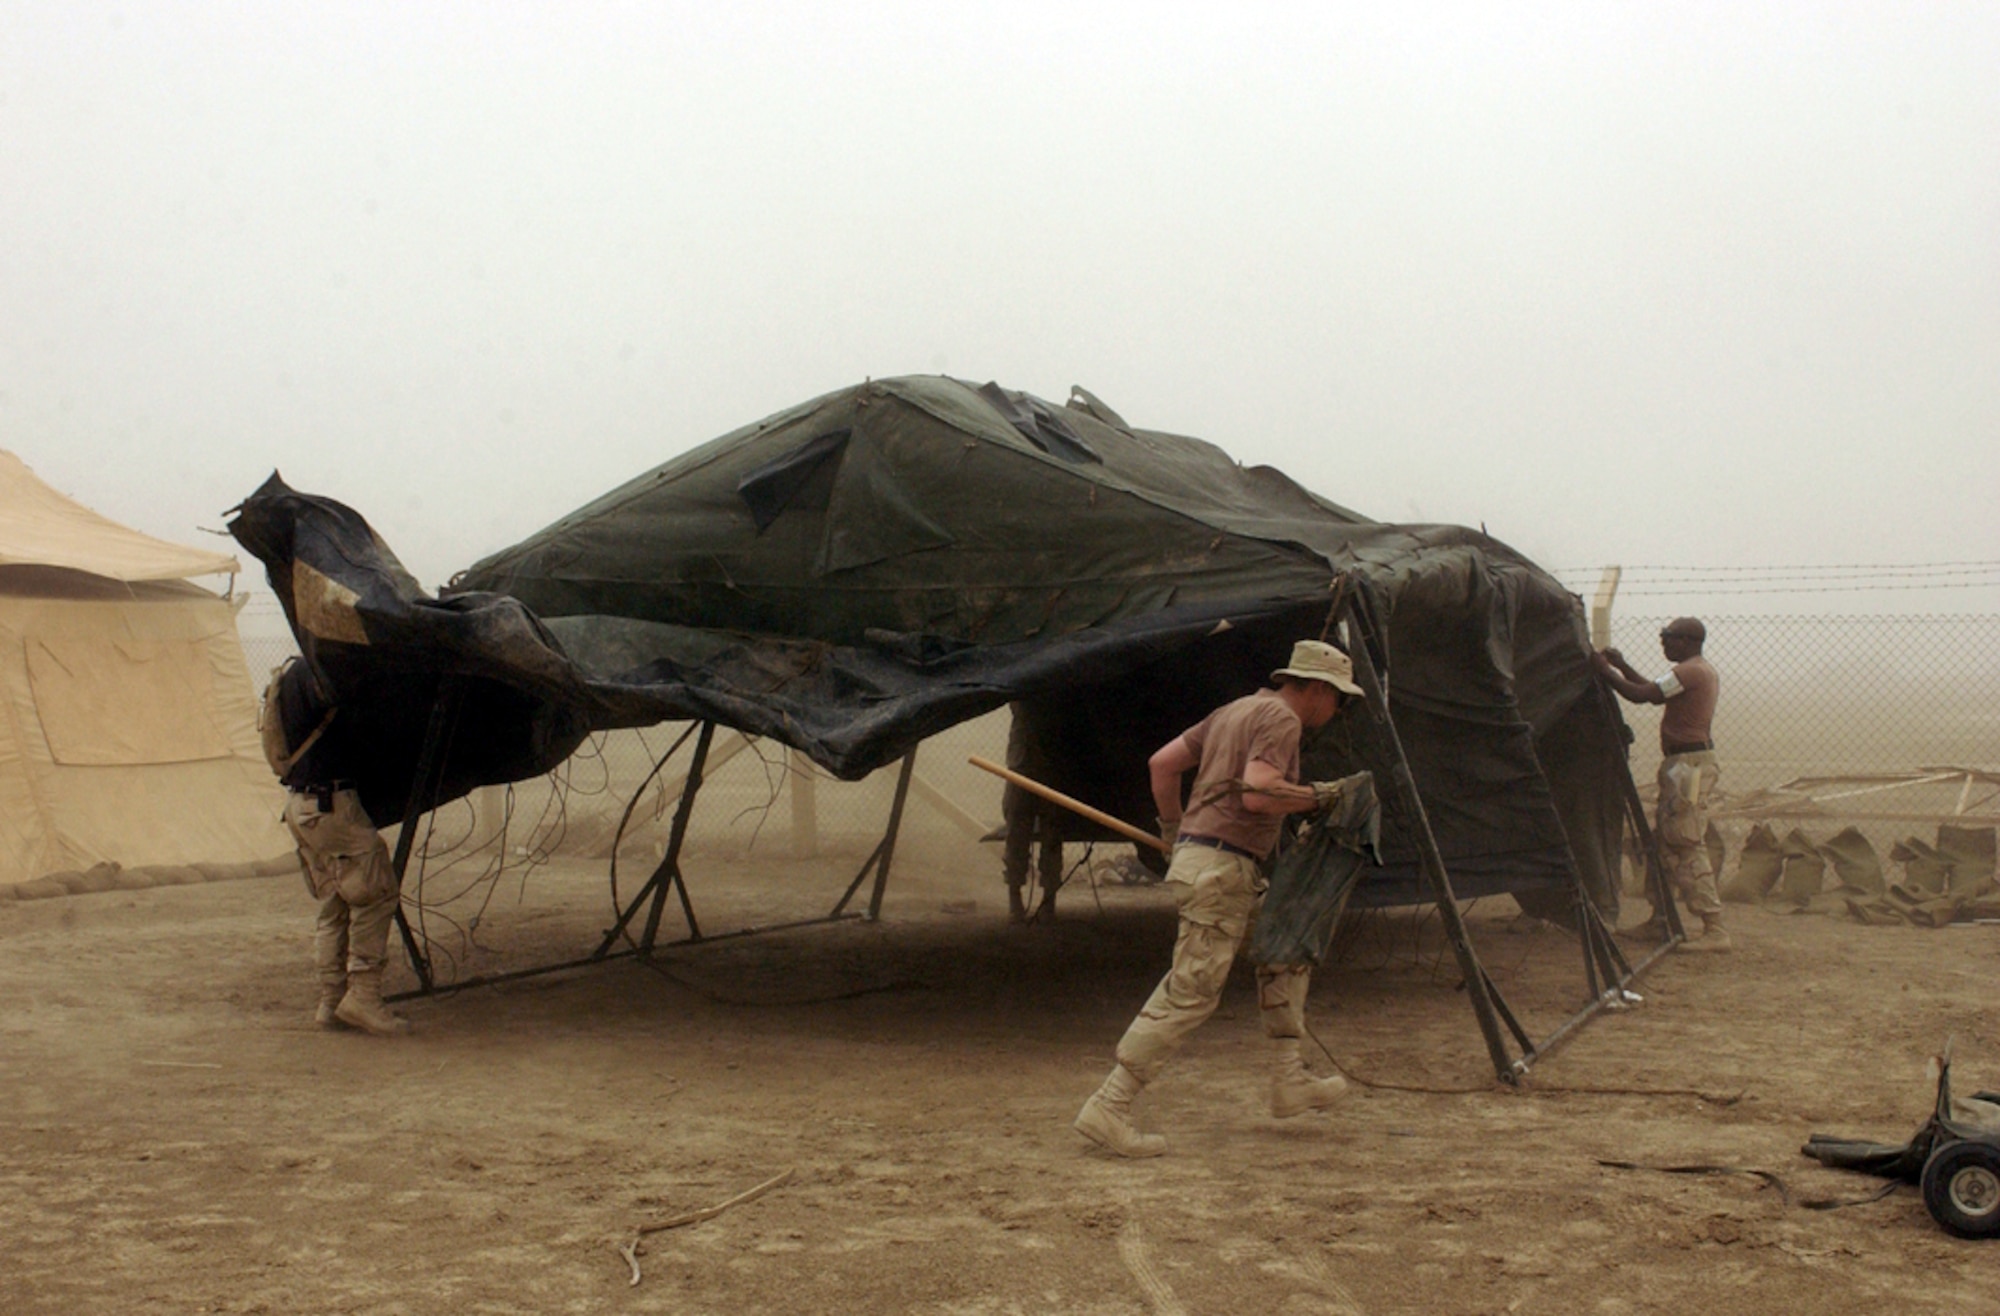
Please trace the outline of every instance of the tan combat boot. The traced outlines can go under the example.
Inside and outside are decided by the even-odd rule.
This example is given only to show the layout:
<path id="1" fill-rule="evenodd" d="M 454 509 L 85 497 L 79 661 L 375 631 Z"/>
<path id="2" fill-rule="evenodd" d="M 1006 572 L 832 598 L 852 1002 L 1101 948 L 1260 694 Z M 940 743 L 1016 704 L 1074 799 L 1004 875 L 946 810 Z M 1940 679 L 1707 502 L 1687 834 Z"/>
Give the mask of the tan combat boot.
<path id="1" fill-rule="evenodd" d="M 1278 1060 L 1271 1087 L 1271 1114 L 1278 1119 L 1290 1118 L 1308 1110 L 1323 1109 L 1336 1103 L 1346 1092 L 1347 1082 L 1338 1075 L 1319 1079 L 1305 1068 L 1300 1052 L 1300 1040 L 1295 1038 L 1280 1038 L 1278 1042 Z"/>
<path id="2" fill-rule="evenodd" d="M 337 1009 L 347 990 L 347 977 L 343 969 L 334 974 L 323 970 L 320 975 L 319 997 L 314 1019 L 316 1025 L 324 1029 L 339 1031 L 346 1026 L 337 1017 Z"/>
<path id="3" fill-rule="evenodd" d="M 399 1036 L 411 1031 L 408 1022 L 390 1010 L 380 998 L 380 985 L 383 969 L 379 965 L 364 969 L 349 969 L 347 990 L 335 1009 L 335 1017 L 340 1022 L 378 1036 Z"/>
<path id="4" fill-rule="evenodd" d="M 1702 935 L 1682 943 L 1679 949 L 1686 952 L 1705 953 L 1727 953 L 1733 950 L 1733 943 L 1723 924 L 1721 914 L 1704 914 L 1702 918 L 1703 926 Z"/>
<path id="5" fill-rule="evenodd" d="M 336 1008 L 346 991 L 349 945 L 347 912 L 344 907 L 335 902 L 322 907 L 315 931 L 314 946 L 314 963 L 319 991 L 319 999 L 314 1022 L 321 1028 L 338 1030 L 344 1026 L 336 1019 Z"/>
<path id="6" fill-rule="evenodd" d="M 1131 1158 L 1155 1157 L 1167 1152 L 1166 1140 L 1161 1135 L 1141 1133 L 1131 1122 L 1130 1104 L 1144 1086 L 1133 1073 L 1120 1064 L 1116 1066 L 1100 1088 L 1087 1100 L 1072 1125 L 1080 1134 L 1120 1156 Z"/>
<path id="7" fill-rule="evenodd" d="M 1620 939 L 1657 946 L 1668 940 L 1669 930 L 1664 920 L 1658 915 L 1642 923 L 1626 928 L 1614 929 L 1614 935 Z"/>

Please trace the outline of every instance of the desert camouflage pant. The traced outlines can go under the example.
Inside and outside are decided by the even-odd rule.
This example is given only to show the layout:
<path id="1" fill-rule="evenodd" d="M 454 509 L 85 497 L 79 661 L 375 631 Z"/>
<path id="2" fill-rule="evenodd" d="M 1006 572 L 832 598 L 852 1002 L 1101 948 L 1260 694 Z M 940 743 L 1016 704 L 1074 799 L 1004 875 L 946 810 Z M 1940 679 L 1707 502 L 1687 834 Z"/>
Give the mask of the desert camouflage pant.
<path id="1" fill-rule="evenodd" d="M 1264 886 L 1257 864 L 1249 858 L 1185 842 L 1175 849 L 1166 880 L 1174 885 L 1179 901 L 1179 928 L 1172 965 L 1117 1045 L 1116 1060 L 1143 1082 L 1151 1082 L 1194 1030 L 1216 1010 L 1235 956 L 1246 935 Z M 1260 1014 L 1266 1035 L 1277 1039 L 1301 1037 L 1310 966 L 1258 966 L 1257 974 Z"/>
<path id="2" fill-rule="evenodd" d="M 1659 798 L 1656 815 L 1656 828 L 1668 882 L 1693 912 L 1706 918 L 1721 914 L 1722 907 L 1717 890 L 1717 880 L 1704 842 L 1709 800 L 1719 779 L 1719 767 L 1713 750 L 1665 756 L 1658 771 Z"/>
<path id="3" fill-rule="evenodd" d="M 388 933 L 398 905 L 398 892 L 387 847 L 363 810 L 356 792 L 345 790 L 331 794 L 331 809 L 321 810 L 316 794 L 295 792 L 288 797 L 284 820 L 296 843 L 308 885 L 320 903 L 315 930 L 315 962 L 320 976 L 329 983 L 348 974 L 380 969 L 385 964 Z"/>

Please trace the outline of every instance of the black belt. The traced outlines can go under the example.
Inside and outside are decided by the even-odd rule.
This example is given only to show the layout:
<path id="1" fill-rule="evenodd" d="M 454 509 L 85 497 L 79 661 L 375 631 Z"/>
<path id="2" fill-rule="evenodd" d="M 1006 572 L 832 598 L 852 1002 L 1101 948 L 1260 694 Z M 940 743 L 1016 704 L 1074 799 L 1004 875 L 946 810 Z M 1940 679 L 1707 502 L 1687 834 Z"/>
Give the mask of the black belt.
<path id="1" fill-rule="evenodd" d="M 339 792 L 356 790 L 355 784 L 351 781 L 338 779 L 331 783 L 287 787 L 292 793 L 315 798 L 316 805 L 321 813 L 332 813 L 334 806 L 334 796 Z"/>
<path id="2" fill-rule="evenodd" d="M 1705 741 L 1663 746 L 1663 753 L 1668 756 L 1693 753 L 1714 751 L 1714 743 L 1711 739 Z"/>
<path id="3" fill-rule="evenodd" d="M 1177 844 L 1184 843 L 1197 845 L 1215 849 L 1250 859 L 1257 862 L 1263 861 L 1261 856 L 1245 848 L 1218 838 L 1199 835 L 1183 834 L 1177 837 Z"/>

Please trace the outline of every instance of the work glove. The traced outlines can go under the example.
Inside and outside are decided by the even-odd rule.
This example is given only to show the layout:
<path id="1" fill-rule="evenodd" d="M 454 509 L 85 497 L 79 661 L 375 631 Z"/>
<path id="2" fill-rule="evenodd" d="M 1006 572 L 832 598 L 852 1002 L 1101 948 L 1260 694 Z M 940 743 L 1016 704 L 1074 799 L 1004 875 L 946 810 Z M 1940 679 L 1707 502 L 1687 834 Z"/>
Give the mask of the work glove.
<path id="1" fill-rule="evenodd" d="M 1316 809 L 1325 812 L 1337 806 L 1344 797 L 1346 790 L 1346 780 L 1310 781 L 1309 786 L 1313 793 Z"/>
<path id="2" fill-rule="evenodd" d="M 1161 818 L 1157 820 L 1159 835 L 1170 853 L 1176 844 L 1180 827 L 1180 819 L 1170 819 Z"/>

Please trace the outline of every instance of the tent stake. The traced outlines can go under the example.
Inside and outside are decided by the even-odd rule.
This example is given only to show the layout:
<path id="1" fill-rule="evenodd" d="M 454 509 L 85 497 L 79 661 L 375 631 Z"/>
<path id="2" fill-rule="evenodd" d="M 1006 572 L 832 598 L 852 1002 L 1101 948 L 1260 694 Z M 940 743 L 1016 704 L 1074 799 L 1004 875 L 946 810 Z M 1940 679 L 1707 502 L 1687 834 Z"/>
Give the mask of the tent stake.
<path id="1" fill-rule="evenodd" d="M 1357 591 L 1346 603 L 1346 615 L 1352 628 L 1351 655 L 1357 679 L 1383 733 L 1392 759 L 1391 778 L 1409 813 L 1423 871 L 1431 887 L 1440 918 L 1455 955 L 1498 1080 L 1510 1086 L 1519 1084 L 1521 1073 L 1501 1033 L 1501 1021 L 1495 1005 L 1496 993 L 1472 949 L 1439 849 L 1398 732 L 1378 670 L 1374 652 L 1380 641 Z M 1508 1020 L 1518 1039 L 1522 1032 L 1509 1011 Z"/>

